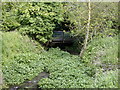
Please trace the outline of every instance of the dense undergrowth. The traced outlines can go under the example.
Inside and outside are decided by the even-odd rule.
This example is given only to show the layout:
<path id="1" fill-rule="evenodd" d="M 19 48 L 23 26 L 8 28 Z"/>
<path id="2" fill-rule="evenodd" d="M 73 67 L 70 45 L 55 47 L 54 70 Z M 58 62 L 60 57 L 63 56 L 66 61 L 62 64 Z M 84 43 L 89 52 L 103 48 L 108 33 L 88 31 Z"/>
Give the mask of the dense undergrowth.
<path id="1" fill-rule="evenodd" d="M 1 40 L 2 46 L 2 55 L 4 62 L 6 59 L 8 63 L 8 59 L 9 60 L 13 59 L 14 55 L 21 53 L 25 53 L 32 52 L 38 53 L 39 52 L 43 49 L 40 44 L 39 44 L 35 41 L 31 39 L 30 40 L 28 36 L 22 36 L 20 33 L 16 32 L 5 32 L 1 34 L 2 38 L 2 42 Z"/>
<path id="2" fill-rule="evenodd" d="M 84 62 L 89 63 L 91 62 L 98 66 L 109 68 L 114 69 L 116 69 L 118 64 L 118 36 L 114 36 L 116 37 L 111 37 L 97 38 L 95 39 L 91 42 L 89 44 L 82 60 Z"/>
<path id="3" fill-rule="evenodd" d="M 34 43 L 26 36 L 21 36 L 19 33 L 15 32 L 8 32 L 6 33 L 2 33 L 3 39 L 3 56 L 3 60 L 2 65 L 3 63 L 3 70 L 2 68 L 4 79 L 4 83 L 9 86 L 10 85 L 14 85 L 22 83 L 27 80 L 30 80 L 36 76 L 42 71 L 49 72 L 50 74 L 49 78 L 45 78 L 40 80 L 38 84 L 39 84 L 39 87 L 46 88 L 99 88 L 117 88 L 118 86 L 118 79 L 117 68 L 115 67 L 110 70 L 108 70 L 104 71 L 101 65 L 106 64 L 116 65 L 117 63 L 117 37 L 112 38 L 112 37 L 101 38 L 96 40 L 96 39 L 91 42 L 88 46 L 87 50 L 82 59 L 80 59 L 80 57 L 76 55 L 71 55 L 70 53 L 63 51 L 58 48 L 52 48 L 47 51 L 42 50 L 42 47 L 40 46 L 35 42 Z M 100 65 L 94 63 L 95 59 L 97 62 L 99 58 L 100 64 Z M 103 55 L 99 52 L 101 52 L 104 51 Z M 109 51 L 110 53 L 107 52 Z M 101 54 L 100 56 L 98 55 Z M 94 57 L 96 56 L 97 58 Z"/>
<path id="4" fill-rule="evenodd" d="M 40 3 L 32 2 L 28 2 L 24 3 L 20 2 L 16 3 L 12 2 L 6 2 L 2 4 L 2 23 L 0 26 L 2 28 L 2 32 L 0 32 L 0 51 L 2 51 L 2 65 L 3 78 L 5 87 L 22 83 L 27 80 L 30 80 L 36 76 L 43 71 L 50 73 L 49 78 L 42 79 L 38 82 L 39 87 L 46 88 L 118 88 L 118 69 L 117 65 L 118 61 L 117 55 L 118 51 L 118 39 L 116 35 L 118 34 L 118 29 L 119 25 L 117 20 L 118 12 L 118 3 L 90 3 L 90 7 L 85 3 L 76 3 L 58 2 L 60 3 L 54 2 L 38 2 Z M 72 46 L 62 47 L 65 51 L 63 51 L 58 48 L 51 48 L 46 52 L 43 47 L 39 44 L 42 43 L 42 44 L 52 39 L 53 30 L 58 31 L 70 31 L 73 37 L 77 38 L 76 42 Z M 88 31 L 89 34 L 88 41 L 90 41 L 81 59 L 78 55 L 84 43 L 83 42 L 85 38 L 87 29 L 86 27 L 90 28 Z M 90 25 L 88 26 L 88 14 L 90 17 Z M 76 55 L 70 55 L 74 53 Z M 67 51 L 71 53 L 65 52 Z M 90 13 L 87 12 L 92 12 Z M 1 65 L 0 68 L 1 70 Z"/>
<path id="5" fill-rule="evenodd" d="M 14 84 L 15 82 L 16 84 L 16 81 L 14 80 L 18 80 L 17 82 L 21 82 L 19 80 L 20 76 L 22 75 L 20 73 L 17 79 L 13 80 L 15 79 L 13 77 L 17 78 L 16 77 L 14 72 L 17 72 L 13 69 L 17 69 L 16 70 L 18 69 L 14 67 L 15 63 L 11 64 L 11 62 L 13 62 L 17 60 L 16 58 L 18 58 L 21 54 L 27 58 L 26 56 L 27 56 L 26 54 L 32 53 L 36 53 L 36 54 L 41 52 L 42 50 L 43 52 L 43 49 L 40 44 L 39 44 L 35 41 L 31 40 L 28 36 L 22 36 L 20 33 L 16 32 L 1 32 L 1 38 L 2 36 L 0 43 L 2 46 L 1 45 L 2 49 L 2 64 L 3 68 L 2 66 L 3 70 L 2 68 L 3 71 L 5 82 L 8 80 L 6 79 L 7 77 L 10 78 L 10 82 Z M 9 71 L 5 68 L 10 68 L 8 69 L 12 71 L 10 71 L 11 73 L 10 75 Z M 23 63 L 25 64 L 21 67 L 24 67 L 26 63 Z M 12 74 L 14 76 L 11 76 L 11 74 Z M 18 72 L 20 70 L 19 68 Z M 22 69 L 21 69 L 22 71 L 24 70 Z M 23 77 L 21 77 L 21 78 L 25 78 Z M 20 66 L 19 64 L 18 66 Z M 6 75 L 5 73 L 6 71 Z"/>
<path id="6" fill-rule="evenodd" d="M 98 38 L 94 39 L 91 43 L 90 42 L 85 53 L 82 59 L 78 59 L 76 63 L 76 59 L 72 59 L 71 61 L 71 57 L 67 60 L 65 59 L 69 57 L 70 56 L 66 57 L 65 55 L 63 60 L 61 56 L 60 55 L 61 62 L 57 61 L 59 59 L 52 59 L 53 62 L 52 65 L 50 65 L 49 69 L 53 67 L 55 70 L 54 70 L 50 73 L 53 75 L 49 77 L 51 78 L 42 79 L 39 83 L 39 85 L 45 88 L 57 88 L 55 87 L 62 88 L 75 88 L 73 87 L 80 88 L 117 88 L 118 86 L 118 65 L 118 60 L 117 56 L 118 50 L 118 40 L 117 36 L 115 37 L 110 37 Z M 70 62 L 68 66 L 64 64 L 67 62 L 69 62 L 70 59 L 70 61 Z M 56 52 L 55 54 L 59 52 L 55 50 L 54 52 Z M 58 68 L 60 69 L 56 69 L 55 69 L 55 66 Z M 59 62 L 58 64 L 56 65 L 57 62 Z M 61 72 L 61 67 L 62 69 L 62 71 Z M 59 63 L 60 63 L 60 65 L 59 67 Z M 54 56 L 53 54 L 52 56 Z"/>
<path id="7" fill-rule="evenodd" d="M 95 86 L 97 87 L 104 88 L 113 88 L 118 87 L 118 67 L 119 69 L 118 64 L 118 36 L 114 36 L 116 37 L 103 37 L 105 38 L 98 37 L 88 44 L 87 49 L 83 56 L 82 61 L 83 62 L 87 64 L 92 63 L 94 66 L 95 64 L 96 69 L 96 73 L 95 78 L 96 76 L 95 80 L 96 84 Z"/>

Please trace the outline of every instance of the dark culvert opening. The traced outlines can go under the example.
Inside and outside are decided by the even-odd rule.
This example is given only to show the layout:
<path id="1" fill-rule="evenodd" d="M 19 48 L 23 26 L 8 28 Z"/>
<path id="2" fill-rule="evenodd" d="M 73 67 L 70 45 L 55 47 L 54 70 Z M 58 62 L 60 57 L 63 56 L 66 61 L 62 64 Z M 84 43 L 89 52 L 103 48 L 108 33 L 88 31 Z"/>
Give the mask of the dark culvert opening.
<path id="1" fill-rule="evenodd" d="M 48 44 L 49 45 L 45 46 L 47 51 L 51 48 L 60 48 L 61 50 L 69 52 L 71 54 L 75 55 L 79 55 L 82 47 L 82 44 L 79 44 L 82 43 L 83 43 L 83 41 L 81 38 L 80 41 L 81 39 L 80 43 L 79 43 L 78 37 L 74 37 L 70 42 L 67 43 L 63 42 L 65 43 L 61 42 L 48 42 Z M 72 41 L 72 42 L 71 43 L 71 41 Z"/>
<path id="2" fill-rule="evenodd" d="M 74 36 L 71 32 L 71 30 L 74 30 L 76 28 L 73 22 L 69 21 L 68 19 L 64 19 L 64 21 L 59 23 L 60 24 L 56 23 L 56 25 L 53 31 L 52 39 L 45 43 L 43 46 L 45 46 L 45 48 L 47 51 L 51 48 L 57 48 L 57 47 L 64 51 L 66 51 L 70 53 L 71 54 L 75 55 L 79 55 L 80 51 L 82 47 L 82 46 L 79 44 L 83 42 L 83 39 L 78 36 Z"/>

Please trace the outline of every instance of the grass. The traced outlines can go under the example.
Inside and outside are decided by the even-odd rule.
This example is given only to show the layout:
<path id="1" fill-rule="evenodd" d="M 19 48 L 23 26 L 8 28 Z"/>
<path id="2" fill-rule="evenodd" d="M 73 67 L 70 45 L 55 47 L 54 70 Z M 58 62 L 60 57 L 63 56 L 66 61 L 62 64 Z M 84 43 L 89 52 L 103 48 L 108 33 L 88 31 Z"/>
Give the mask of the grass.
<path id="1" fill-rule="evenodd" d="M 19 84 L 25 81 L 26 80 L 30 80 L 34 77 L 41 72 L 45 70 L 51 73 L 51 81 L 50 79 L 49 84 L 47 87 L 52 84 L 52 81 L 58 82 L 58 85 L 56 86 L 56 83 L 50 87 L 53 87 L 62 87 L 68 87 L 71 85 L 71 87 L 73 87 L 75 86 L 71 84 L 73 84 L 77 83 L 77 81 L 75 81 L 75 78 L 80 78 L 79 82 L 76 87 L 79 87 L 79 85 L 81 85 L 80 87 L 82 87 L 89 86 L 89 85 L 93 80 L 93 79 L 91 80 L 91 72 L 89 71 L 94 71 L 94 69 L 85 67 L 80 61 L 80 59 L 78 56 L 72 55 L 71 55 L 67 52 L 62 51 L 59 49 L 51 49 L 47 52 L 38 52 L 41 51 L 41 47 L 40 50 L 38 46 L 37 48 L 36 45 L 32 42 L 30 40 L 27 36 L 22 36 L 17 32 L 4 32 L 6 33 L 2 33 L 3 39 L 2 38 L 3 54 L 3 70 L 4 80 L 6 85 L 10 85 Z M 87 83 L 86 85 L 84 84 L 86 79 L 88 79 L 91 81 L 85 82 Z M 66 80 L 64 84 L 62 85 L 59 84 L 65 80 Z M 45 84 L 43 80 L 43 86 L 44 88 L 46 84 Z M 68 82 L 71 77 L 71 83 L 68 83 Z M 60 81 L 59 78 L 63 78 L 64 79 Z M 84 80 L 81 78 L 86 77 Z M 76 73 L 76 75 L 73 74 Z M 72 69 L 72 73 L 71 71 Z M 65 84 L 67 85 L 64 85 Z"/>
<path id="2" fill-rule="evenodd" d="M 41 46 L 41 45 L 34 41 L 33 41 L 26 36 L 23 36 L 17 32 L 5 32 L 0 34 L 2 34 L 2 52 L 3 59 L 2 60 L 3 68 L 3 72 L 5 83 L 5 84 L 10 85 L 18 84 L 22 83 L 26 80 L 30 80 L 35 77 L 39 73 L 43 71 L 46 71 L 50 73 L 50 77 L 48 78 L 41 79 L 38 83 L 40 87 L 45 88 L 116 88 L 118 87 L 117 83 L 118 79 L 118 75 L 117 73 L 118 71 L 116 66 L 118 62 L 117 55 L 118 50 L 117 47 L 118 42 L 117 41 L 117 36 L 115 37 L 111 37 L 99 38 L 95 39 L 90 43 L 89 44 L 85 53 L 82 59 L 80 59 L 80 57 L 76 55 L 72 55 L 67 52 L 63 51 L 58 48 L 52 48 L 48 51 L 44 51 Z"/>
<path id="3" fill-rule="evenodd" d="M 111 37 L 99 38 L 95 39 L 90 43 L 89 44 L 83 58 L 84 61 L 92 62 L 97 65 L 97 64 L 106 65 L 114 65 L 114 66 L 118 64 L 118 38 L 117 36 L 115 37 Z"/>
<path id="4" fill-rule="evenodd" d="M 3 57 L 2 55 L 4 63 L 7 62 L 13 58 L 16 54 L 21 53 L 33 52 L 37 53 L 43 49 L 40 44 L 39 44 L 36 42 L 32 40 L 27 36 L 23 36 L 17 32 L 6 32 L 2 33 L 2 53 Z"/>
<path id="5" fill-rule="evenodd" d="M 2 68 L 1 70 L 2 67 L 2 63 L 1 65 L 2 61 L 2 42 L 1 44 L 2 40 L 2 33 L 0 31 L 0 89 L 2 89 L 2 83 L 3 85 L 2 80 Z"/>
<path id="6" fill-rule="evenodd" d="M 13 65 L 9 66 L 12 61 L 14 62 L 15 58 L 14 60 L 15 56 L 23 54 L 32 53 L 36 54 L 39 53 L 44 50 L 42 46 L 37 42 L 31 39 L 27 36 L 22 36 L 19 32 L 15 32 L 15 31 L 13 32 L 0 32 L 0 52 L 1 50 L 0 54 L 1 53 L 0 55 L 2 55 L 2 57 L 0 57 L 1 59 L 2 66 L 1 67 L 3 68 L 2 71 L 4 72 L 4 71 L 4 67 L 7 66 L 8 66 L 9 68 Z M 6 87 L 5 83 L 5 79 L 4 82 L 4 87 Z M 3 72 L 4 79 L 5 77 L 4 73 Z M 9 73 L 8 76 L 9 78 Z M 11 79 L 12 81 L 12 78 Z"/>
<path id="7" fill-rule="evenodd" d="M 90 64 L 95 65 L 96 68 L 95 81 L 96 82 L 95 85 L 96 88 L 117 88 L 118 86 L 118 36 L 114 36 L 116 37 L 111 37 L 97 38 L 93 40 L 93 41 L 89 43 L 86 51 L 84 54 L 82 61 L 87 64 Z"/>
<path id="8" fill-rule="evenodd" d="M 101 73 L 97 74 L 96 79 L 96 87 L 99 88 L 118 88 L 118 83 L 119 85 L 118 80 L 118 70 L 113 70 L 115 71 L 112 70 L 110 71 L 106 71 L 105 73 Z"/>

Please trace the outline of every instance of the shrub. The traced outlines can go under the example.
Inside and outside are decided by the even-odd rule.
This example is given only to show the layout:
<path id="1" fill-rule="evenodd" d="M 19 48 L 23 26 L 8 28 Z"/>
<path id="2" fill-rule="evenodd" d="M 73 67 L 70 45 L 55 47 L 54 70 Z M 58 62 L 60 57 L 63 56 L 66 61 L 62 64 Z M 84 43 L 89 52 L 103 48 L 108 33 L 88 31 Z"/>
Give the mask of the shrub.
<path id="1" fill-rule="evenodd" d="M 97 73 L 96 71 L 97 68 L 96 67 L 95 68 L 93 64 L 89 66 L 81 62 L 81 60 L 78 56 L 74 55 L 70 55 L 69 53 L 59 50 L 61 49 L 55 48 L 56 49 L 51 48 L 47 53 L 46 51 L 38 54 L 32 53 L 21 54 L 15 55 L 14 60 L 12 60 L 6 65 L 4 65 L 3 70 L 5 80 L 8 85 L 11 84 L 19 84 L 25 81 L 26 80 L 30 80 L 34 77 L 38 75 L 40 72 L 45 71 L 50 73 L 50 74 L 49 78 L 44 78 L 39 81 L 39 83 L 38 83 L 40 88 L 96 88 L 100 87 L 108 88 L 117 87 L 117 75 L 116 71 L 110 71 L 110 73 L 104 75 L 99 72 Z M 109 77 L 106 76 L 109 75 Z M 97 74 L 96 76 L 96 72 Z"/>
<path id="2" fill-rule="evenodd" d="M 6 3 L 2 4 L 3 6 L 3 21 L 2 26 L 4 31 L 8 31 L 17 30 L 21 32 L 22 34 L 26 34 L 39 41 L 40 42 L 44 42 L 44 43 L 51 38 L 52 34 L 52 32 L 56 27 L 57 24 L 57 27 L 60 27 L 60 23 L 64 20 L 63 15 L 62 9 L 62 5 L 61 3 L 51 2 L 53 3 L 43 2 L 33 2 L 27 3 L 29 2 L 23 3 L 19 2 L 21 3 Z M 11 5 L 11 9 L 10 7 Z"/>

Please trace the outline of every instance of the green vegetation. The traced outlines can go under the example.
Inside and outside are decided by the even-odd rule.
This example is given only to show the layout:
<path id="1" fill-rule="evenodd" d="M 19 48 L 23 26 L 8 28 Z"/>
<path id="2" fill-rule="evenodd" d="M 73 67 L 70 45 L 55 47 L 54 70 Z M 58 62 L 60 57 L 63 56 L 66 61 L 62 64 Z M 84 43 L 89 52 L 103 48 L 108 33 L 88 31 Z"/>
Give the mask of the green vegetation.
<path id="1" fill-rule="evenodd" d="M 23 36 L 18 32 L 3 32 L 5 33 L 1 33 L 2 37 L 2 43 L 1 41 L 2 45 L 2 52 L 3 56 L 2 57 L 5 62 L 6 59 L 8 63 L 8 60 L 12 59 L 14 56 L 15 55 L 20 53 L 35 52 L 37 53 L 38 52 L 43 49 L 37 42 L 30 39 L 29 38 L 28 36 Z"/>
<path id="2" fill-rule="evenodd" d="M 9 85 L 19 84 L 27 80 L 30 80 L 39 74 L 40 72 L 45 71 L 50 73 L 50 77 L 49 78 L 41 79 L 39 82 L 39 86 L 43 88 L 89 88 L 93 88 L 102 87 L 107 88 L 112 87 L 117 88 L 117 71 L 114 67 L 115 71 L 108 71 L 104 74 L 101 73 L 103 73 L 102 68 L 97 66 L 93 63 L 90 63 L 91 62 L 90 60 L 94 58 L 95 55 L 91 56 L 94 53 L 98 51 L 103 50 L 103 45 L 104 47 L 104 51 L 108 50 L 108 46 L 110 46 L 109 49 L 110 51 L 117 48 L 117 41 L 116 39 L 117 37 L 114 38 L 110 37 L 103 38 L 99 40 L 98 39 L 93 40 L 93 42 L 91 42 L 90 46 L 88 46 L 87 52 L 84 56 L 87 58 L 80 59 L 79 56 L 75 55 L 72 55 L 67 52 L 62 51 L 58 48 L 52 48 L 48 51 L 42 51 L 42 53 L 37 51 L 38 50 L 42 50 L 37 48 L 36 48 L 32 42 L 30 42 L 27 36 L 21 36 L 19 33 L 16 32 L 11 32 L 7 33 L 3 33 L 3 39 L 5 34 L 9 35 L 9 37 L 5 37 L 7 38 L 3 42 L 5 47 L 6 45 L 9 50 L 11 46 L 9 43 L 8 47 L 5 42 L 12 42 L 13 46 L 16 46 L 16 48 L 11 48 L 12 51 L 15 51 L 9 55 L 9 63 L 8 61 L 7 63 L 8 57 L 7 56 L 6 59 L 3 59 L 4 65 L 3 63 L 3 69 L 4 79 L 6 84 Z M 107 57 L 106 58 L 103 54 L 101 57 L 98 58 L 101 58 L 104 57 L 103 63 L 106 64 L 111 63 L 112 65 L 117 64 L 116 58 L 117 56 L 117 54 L 112 54 L 115 52 L 110 52 L 112 53 L 107 53 Z M 21 44 L 26 50 L 25 49 L 26 52 L 20 48 L 19 43 L 17 47 L 16 42 L 23 43 L 26 45 L 26 48 Z M 8 38 L 14 33 L 16 38 L 17 39 L 12 39 Z M 109 61 L 108 58 L 111 58 L 109 57 L 115 58 L 108 62 L 104 62 L 105 60 Z M 95 48 L 97 48 L 92 51 L 91 49 L 92 45 Z M 21 51 L 17 53 L 18 54 L 15 54 L 18 49 Z M 3 53 L 3 58 L 7 55 L 4 55 L 7 53 Z M 115 45 L 116 45 L 115 47 L 111 48 L 114 44 Z M 86 59 L 89 59 L 89 62 L 88 64 L 87 62 L 88 60 Z M 26 38 L 28 41 L 29 42 L 26 42 Z M 112 46 L 112 41 L 114 41 Z M 4 51 L 6 50 L 7 52 L 7 49 L 4 49 Z M 11 54 L 12 56 L 12 58 L 10 58 Z M 29 47 L 29 51 L 27 51 L 28 49 Z M 91 59 L 89 58 L 90 56 L 91 58 Z M 95 70 L 99 69 L 98 70 L 98 71 Z M 25 39 L 20 39 L 23 38 Z M 88 52 L 89 50 L 89 54 Z"/>
<path id="3" fill-rule="evenodd" d="M 12 3 L 4 3 L 3 6 L 3 21 L 2 28 L 3 26 L 3 31 L 11 31 L 16 30 L 14 31 L 19 31 L 23 34 L 26 34 L 30 36 L 34 39 L 38 40 L 40 42 L 44 42 L 44 43 L 51 38 L 53 32 L 52 31 L 56 29 L 61 30 L 61 24 L 64 20 L 64 15 L 62 9 L 63 11 L 63 4 L 54 2 L 54 3 L 45 2 L 47 3 L 40 2 L 28 3 L 14 3 L 10 2 Z"/>
<path id="4" fill-rule="evenodd" d="M 10 82 L 14 83 L 13 84 L 17 82 L 18 81 L 14 82 L 16 79 L 15 78 L 17 77 L 14 75 L 16 74 L 11 72 L 14 71 L 13 68 L 16 69 L 13 62 L 15 62 L 18 58 L 20 55 L 24 55 L 25 54 L 26 56 L 30 54 L 30 55 L 33 54 L 33 55 L 41 52 L 42 50 L 43 52 L 43 47 L 35 41 L 31 40 L 28 36 L 23 36 L 18 32 L 1 32 L 2 39 L 1 44 L 2 42 L 2 59 L 3 71 L 4 75 L 3 75 L 6 81 L 7 81 L 6 79 L 7 77 L 10 78 Z M 6 68 L 9 68 L 11 73 L 7 72 L 10 71 Z M 12 78 L 14 79 L 11 79 L 13 75 L 14 76 L 16 77 Z M 19 81 L 19 76 L 16 76 L 18 77 L 17 80 Z M 16 56 L 18 56 L 17 58 L 16 60 Z M 10 63 L 12 62 L 13 63 L 13 64 Z M 24 79 L 23 76 L 22 79 Z M 4 73 L 6 72 L 7 74 Z M 12 74 L 12 76 L 10 75 Z M 13 81 L 11 80 L 15 80 Z"/>
<path id="5" fill-rule="evenodd" d="M 26 80 L 30 80 L 36 76 L 38 73 L 44 71 L 41 69 L 44 69 L 43 65 L 39 58 L 38 57 L 40 56 L 34 53 L 27 53 L 25 54 L 21 54 L 15 55 L 13 60 L 8 63 L 3 66 L 4 79 L 5 79 L 7 85 L 10 85 L 19 84 L 25 81 Z"/>
<path id="6" fill-rule="evenodd" d="M 2 65 L 3 79 L 4 83 L 3 87 L 9 87 L 12 85 L 18 85 L 24 82 L 24 81 L 31 80 L 35 77 L 41 72 L 47 72 L 51 75 L 47 78 L 44 78 L 39 81 L 38 84 L 40 88 L 118 88 L 118 53 L 118 28 L 117 13 L 118 15 L 117 7 L 117 3 L 86 3 L 74 3 L 40 2 L 25 2 L 27 3 L 19 2 L 16 3 L 12 2 L 3 2 L 2 5 L 2 18 L 3 18 L 1 26 L 2 26 L 2 31 L 0 31 L 0 52 L 2 56 L 2 62 L 1 60 Z M 67 51 L 64 51 L 59 48 L 49 48 L 48 52 L 43 49 L 47 47 L 41 46 L 51 39 L 54 30 L 70 31 L 70 33 L 75 39 L 76 37 L 74 44 L 71 46 L 66 46 L 64 49 Z M 83 46 L 86 46 L 84 52 L 81 57 L 78 55 L 81 51 Z M 70 54 L 69 52 L 73 53 L 74 55 Z M 86 41 L 86 43 L 83 42 Z"/>
<path id="7" fill-rule="evenodd" d="M 59 56 L 57 56 L 57 53 L 60 51 L 54 50 L 56 51 L 52 50 L 52 54 L 54 51 L 57 58 L 56 57 L 54 61 L 54 55 L 50 55 L 49 58 L 52 56 L 52 61 L 48 63 L 50 63 L 50 65 L 48 66 L 50 73 L 51 73 L 50 78 L 42 79 L 39 83 L 40 87 L 47 88 L 75 88 L 73 87 L 80 88 L 88 88 L 86 87 L 93 88 L 117 88 L 118 86 L 118 74 L 117 65 L 118 61 L 117 56 L 117 47 L 118 49 L 117 42 L 117 36 L 115 37 L 110 37 L 95 39 L 90 43 L 84 56 L 82 59 L 80 59 L 75 56 L 73 56 L 77 58 L 71 59 L 73 58 L 68 55 L 67 57 L 65 54 L 63 54 L 63 59 L 61 55 L 60 58 L 60 62 L 59 60 Z M 101 54 L 99 57 L 96 57 L 96 54 Z M 101 53 L 104 49 L 105 53 L 102 54 Z M 110 52 L 107 51 L 109 50 Z M 52 68 L 52 72 L 51 70 Z M 67 58 L 67 61 L 66 59 Z"/>
<path id="8" fill-rule="evenodd" d="M 40 87 L 42 82 L 42 87 L 50 88 L 55 87 L 64 87 L 68 88 L 69 86 L 74 87 L 74 85 L 72 84 L 78 83 L 76 87 L 89 87 L 89 86 L 93 81 L 93 79 L 91 78 L 94 74 L 95 72 L 93 68 L 94 67 L 85 67 L 85 65 L 84 64 L 80 62 L 80 58 L 78 56 L 70 55 L 69 53 L 62 51 L 61 50 L 56 48 L 57 49 L 51 49 L 47 52 L 44 52 L 38 55 L 39 54 L 29 53 L 25 54 L 17 55 L 14 57 L 14 61 L 9 62 L 9 64 L 4 66 L 3 73 L 4 73 L 5 81 L 6 81 L 8 85 L 18 84 L 22 83 L 24 81 L 29 79 L 30 80 L 38 74 L 39 74 L 39 72 L 45 71 L 50 73 L 50 78 L 48 79 L 46 79 L 50 81 L 48 82 L 45 81 L 47 80 L 42 79 L 42 81 L 40 81 Z M 85 81 L 89 79 L 91 81 L 85 82 Z M 71 83 L 68 83 L 69 80 L 71 80 Z M 46 83 L 48 83 L 48 86 L 46 86 Z M 76 82 L 75 79 L 78 79 Z M 94 73 L 91 73 L 92 72 Z M 85 77 L 87 78 L 84 78 Z M 84 84 L 85 83 L 87 84 Z"/>
<path id="9" fill-rule="evenodd" d="M 95 80 L 96 84 L 95 82 L 95 87 L 104 88 L 117 88 L 118 86 L 118 36 L 114 36 L 116 37 L 105 37 L 103 38 L 99 37 L 95 39 L 91 42 L 89 44 L 86 51 L 83 56 L 82 61 L 84 63 L 86 63 L 86 65 L 90 64 L 95 65 L 96 69 Z"/>
<path id="10" fill-rule="evenodd" d="M 90 39 L 94 36 L 104 36 L 111 35 L 113 36 L 117 34 L 118 28 L 117 26 L 119 25 L 118 22 L 118 18 L 115 17 L 118 17 L 118 5 L 117 1 L 116 3 L 108 2 L 110 3 L 106 2 L 91 2 L 90 5 L 90 9 L 91 7 L 90 11 L 88 8 L 88 3 L 84 2 L 79 3 L 73 2 L 69 2 L 71 3 L 66 3 L 66 7 L 65 8 L 66 12 L 66 16 L 68 16 L 68 20 L 71 20 L 69 21 L 74 22 L 74 24 L 73 26 L 71 22 L 71 25 L 73 28 L 72 32 L 76 35 L 82 37 L 84 37 L 87 28 L 88 18 L 88 13 L 89 11 L 91 12 L 90 15 L 90 25 L 89 27 L 90 29 L 89 34 L 90 32 L 89 39 Z"/>
<path id="11" fill-rule="evenodd" d="M 83 62 L 89 62 L 98 63 L 102 65 L 102 64 L 111 65 L 116 65 L 117 67 L 118 61 L 118 56 L 117 58 L 118 54 L 118 36 L 114 37 L 107 37 L 101 38 L 99 37 L 95 39 L 91 42 L 89 44 L 83 58 Z"/>
<path id="12" fill-rule="evenodd" d="M 119 87 L 118 78 L 118 70 L 112 71 L 113 70 L 109 71 L 108 71 L 104 73 L 103 72 L 96 75 L 96 81 L 95 79 L 96 82 L 95 87 L 98 88 L 118 88 Z"/>
<path id="13" fill-rule="evenodd" d="M 45 79 L 40 80 L 39 85 L 41 86 L 39 87 L 46 88 L 75 88 L 73 87 L 78 88 L 93 87 L 92 85 L 94 81 L 94 79 L 92 78 L 95 73 L 95 69 L 94 68 L 90 66 L 86 67 L 83 62 L 82 64 L 81 61 L 79 57 L 74 55 L 70 55 L 69 53 L 62 51 L 61 50 L 56 48 L 57 49 L 50 49 L 46 54 L 48 55 L 46 55 L 49 59 L 45 61 L 46 67 L 50 73 L 50 77 Z"/>
<path id="14" fill-rule="evenodd" d="M 2 68 L 1 70 L 2 66 L 2 34 L 1 36 L 2 33 L 0 31 L 0 89 L 2 89 Z"/>
<path id="15" fill-rule="evenodd" d="M 30 80 L 36 76 L 41 72 L 44 71 L 44 70 L 49 72 L 50 74 L 50 76 L 53 80 L 59 76 L 60 73 L 60 77 L 58 78 L 63 78 L 63 80 L 70 75 L 70 78 L 73 79 L 72 81 L 74 81 L 75 78 L 78 78 L 80 74 L 82 75 L 81 77 L 88 76 L 88 78 L 89 80 L 92 75 L 93 77 L 92 73 L 88 73 L 89 71 L 89 70 L 94 72 L 94 68 L 93 71 L 91 66 L 91 68 L 85 67 L 83 63 L 80 62 L 80 58 L 78 56 L 72 55 L 71 55 L 67 52 L 61 51 L 61 50 L 57 48 L 55 49 L 50 49 L 48 52 L 44 51 L 41 52 L 37 51 L 42 49 L 34 46 L 36 46 L 36 44 L 32 42 L 31 43 L 27 36 L 22 36 L 17 32 L 4 32 L 3 34 L 2 32 L 3 40 L 4 40 L 3 43 L 3 67 L 4 79 L 7 85 L 10 85 L 19 84 L 25 81 L 26 80 Z M 66 86 L 64 87 L 68 87 L 67 82 L 66 80 Z M 54 81 L 56 81 L 56 82 L 60 79 Z M 70 71 L 71 69 L 72 71 L 72 72 Z M 76 75 L 73 74 L 76 73 Z M 70 86 L 72 84 L 71 82 Z M 56 86 L 51 86 L 54 87 Z M 14 33 L 14 37 L 13 35 Z M 8 51 L 9 49 L 9 53 Z M 8 61 L 9 59 L 9 63 Z M 76 82 L 72 82 L 74 83 Z M 72 87 L 74 87 L 73 85 Z M 68 79 L 69 81 L 69 78 Z M 44 84 L 44 81 L 43 82 Z M 89 85 L 89 82 L 88 83 Z"/>

